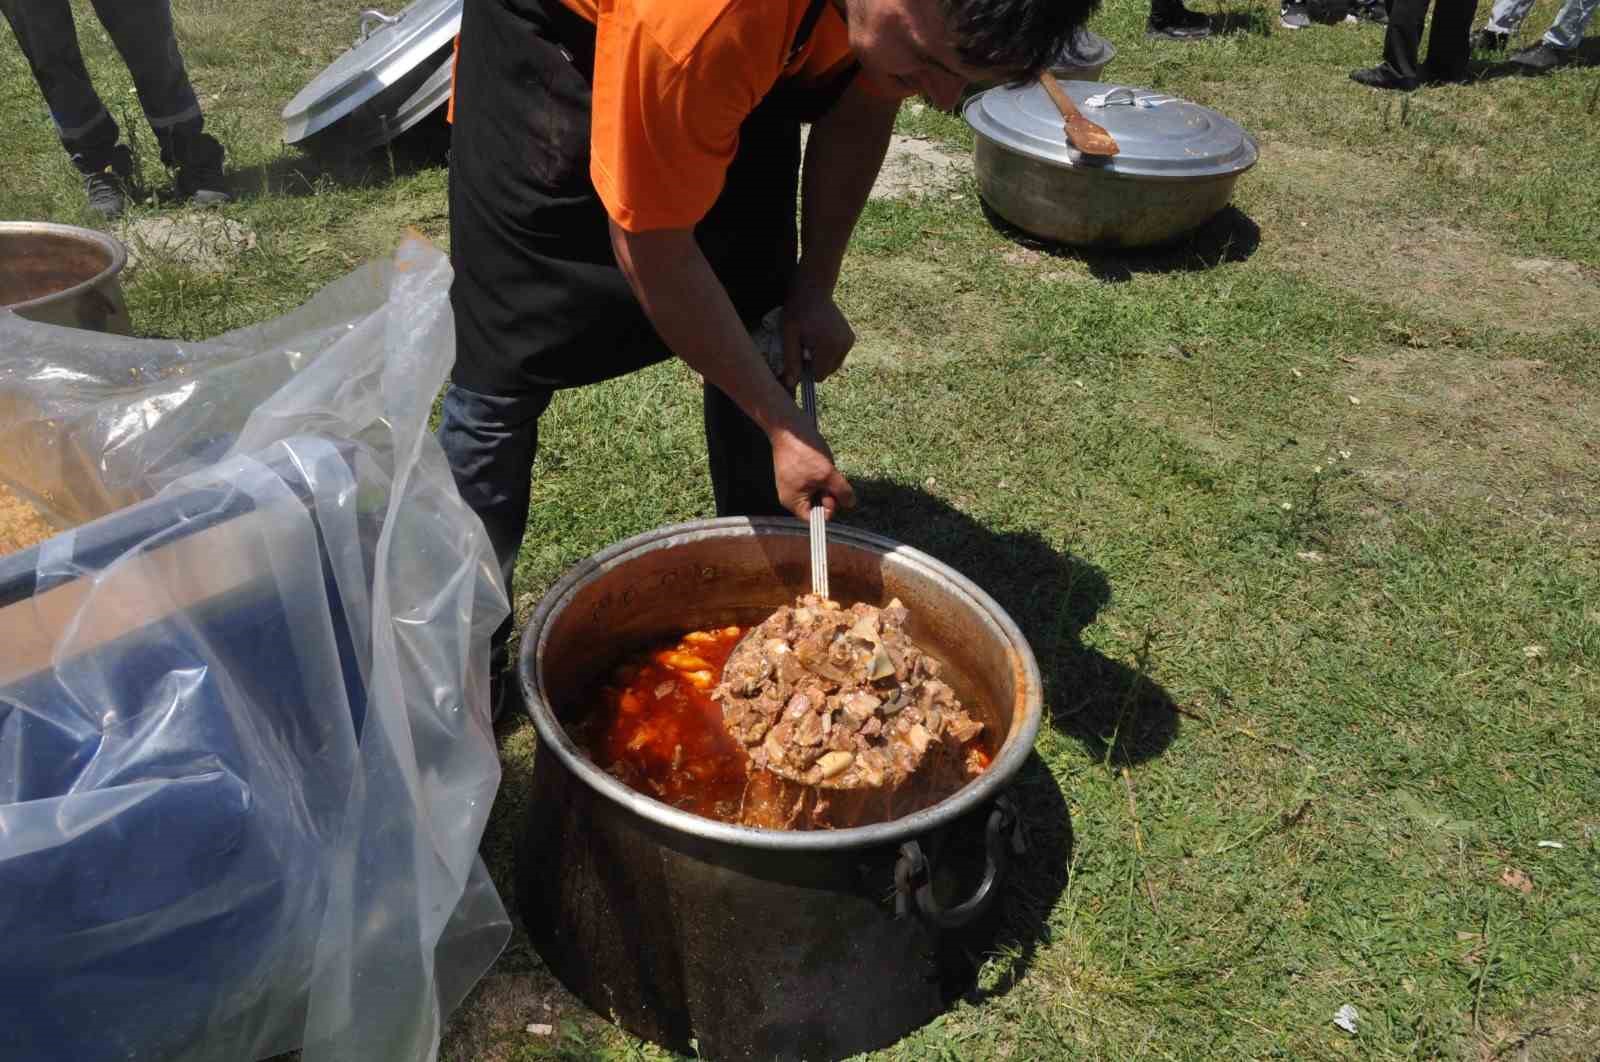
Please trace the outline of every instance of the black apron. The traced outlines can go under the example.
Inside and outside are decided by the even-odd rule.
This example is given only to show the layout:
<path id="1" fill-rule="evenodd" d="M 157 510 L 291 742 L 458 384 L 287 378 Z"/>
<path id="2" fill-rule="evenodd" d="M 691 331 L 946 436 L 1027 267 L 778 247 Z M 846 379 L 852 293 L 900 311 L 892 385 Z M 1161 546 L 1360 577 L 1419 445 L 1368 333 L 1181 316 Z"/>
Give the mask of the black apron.
<path id="1" fill-rule="evenodd" d="M 450 197 L 454 308 L 458 349 L 452 382 L 481 394 L 509 396 L 591 383 L 625 374 L 670 356 L 614 260 L 606 214 L 590 179 L 590 114 L 596 28 L 557 0 L 467 0 L 464 8 L 452 140 Z M 799 125 L 828 111 L 855 77 L 854 65 L 823 86 L 778 83 L 744 122 L 721 196 L 695 230 L 698 242 L 747 328 L 783 301 L 797 258 L 796 210 L 800 162 Z M 804 48 L 828 0 L 812 0 L 788 54 Z M 708 436 L 715 416 L 708 395 Z"/>

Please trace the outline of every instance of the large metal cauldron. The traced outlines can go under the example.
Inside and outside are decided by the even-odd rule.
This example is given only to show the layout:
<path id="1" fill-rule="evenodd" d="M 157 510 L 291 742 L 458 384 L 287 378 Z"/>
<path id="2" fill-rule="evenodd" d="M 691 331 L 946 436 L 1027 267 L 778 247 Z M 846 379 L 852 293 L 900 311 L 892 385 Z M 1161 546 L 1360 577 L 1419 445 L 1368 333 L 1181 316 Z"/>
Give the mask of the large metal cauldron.
<path id="1" fill-rule="evenodd" d="M 998 216 L 1033 235 L 1077 246 L 1136 248 L 1167 243 L 1204 224 L 1228 204 L 1238 178 L 1258 160 L 1257 144 L 1240 126 L 1214 110 L 1153 91 L 1086 81 L 1065 81 L 1061 86 L 1088 118 L 1101 125 L 1118 141 L 1121 153 L 1107 160 L 1081 155 L 1065 143 L 1061 116 L 1040 85 L 994 87 L 967 101 L 962 114 L 976 133 L 975 170 L 980 196 Z M 1107 100 L 1101 107 L 1090 104 L 1091 98 Z"/>
<path id="2" fill-rule="evenodd" d="M 1031 751 L 1041 716 L 1041 680 L 1031 651 L 1014 623 L 988 595 L 934 558 L 879 536 L 840 526 L 829 530 L 830 587 L 840 602 L 901 600 L 911 609 L 911 634 L 943 659 L 962 698 L 1004 742 L 986 774 L 938 805 L 887 823 L 837 831 L 781 832 L 722 824 L 683 812 L 630 790 L 586 759 L 563 728 L 587 709 L 586 698 L 623 651 L 692 629 L 758 621 L 809 588 L 807 530 L 799 521 L 731 518 L 664 527 L 613 546 L 572 569 L 542 600 L 524 635 L 519 672 L 539 741 L 527 834 L 519 855 L 517 897 L 528 932 L 551 970 L 588 1005 L 640 1036 L 712 1059 L 830 1059 L 886 1045 L 939 1014 L 971 981 L 966 958 L 993 943 L 992 907 L 1018 836 L 1004 790 Z M 941 896 L 940 851 L 980 837 L 988 858 L 981 877 Z"/>
<path id="3" fill-rule="evenodd" d="M 0 306 L 27 318 L 45 323 L 126 335 L 132 330 L 118 277 L 127 262 L 126 248 L 115 238 L 95 230 L 43 222 L 0 222 Z"/>

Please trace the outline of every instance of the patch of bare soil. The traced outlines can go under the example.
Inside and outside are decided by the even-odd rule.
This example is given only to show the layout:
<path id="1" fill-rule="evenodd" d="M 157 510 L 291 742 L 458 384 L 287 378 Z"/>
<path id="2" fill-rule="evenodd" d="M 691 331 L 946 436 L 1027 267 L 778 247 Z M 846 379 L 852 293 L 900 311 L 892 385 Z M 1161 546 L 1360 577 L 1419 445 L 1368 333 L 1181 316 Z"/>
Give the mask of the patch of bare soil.
<path id="1" fill-rule="evenodd" d="M 257 235 L 242 224 L 215 211 L 190 210 L 176 213 L 165 213 L 128 222 L 123 228 L 122 237 L 128 247 L 130 268 L 143 262 L 164 261 L 183 265 L 197 272 L 211 274 L 223 272 L 239 254 L 256 247 Z"/>
<path id="2" fill-rule="evenodd" d="M 1600 322 L 1600 272 L 1573 262 L 1516 256 L 1483 234 L 1428 219 L 1397 217 L 1401 178 L 1396 170 L 1373 160 L 1316 148 L 1270 143 L 1263 146 L 1261 161 L 1245 181 L 1269 183 L 1281 193 L 1272 198 L 1297 205 L 1257 220 L 1263 229 L 1261 250 L 1276 264 L 1370 299 L 1471 327 L 1487 326 L 1534 334 L 1550 334 Z"/>
<path id="3" fill-rule="evenodd" d="M 1600 995 L 1586 995 L 1529 1011 L 1511 1020 L 1490 1025 L 1477 1045 L 1477 1055 L 1485 1062 L 1591 1062 L 1600 1056 Z"/>
<path id="4" fill-rule="evenodd" d="M 868 196 L 875 199 L 898 199 L 920 194 L 930 195 L 946 192 L 960 184 L 963 178 L 972 172 L 972 161 L 969 155 L 956 152 L 934 141 L 893 134 L 882 167 Z"/>
<path id="5" fill-rule="evenodd" d="M 970 156 L 955 153 L 934 141 L 910 138 L 896 134 L 892 137 L 885 160 L 870 194 L 874 198 L 902 198 L 915 194 L 936 194 L 958 185 L 963 177 L 971 172 L 972 165 Z"/>
<path id="6" fill-rule="evenodd" d="M 501 972 L 490 969 L 451 1018 L 441 1042 L 440 1062 L 504 1062 L 523 1057 L 528 1046 L 541 1045 L 553 1047 L 560 1042 L 564 1024 L 569 1026 L 575 1019 L 587 1029 L 599 1022 L 545 970 Z"/>
<path id="7" fill-rule="evenodd" d="M 1578 539 L 1600 536 L 1600 434 L 1595 431 L 1600 403 L 1565 381 L 1543 361 L 1518 359 L 1487 360 L 1455 350 L 1401 350 L 1382 357 L 1355 359 L 1340 387 L 1363 403 L 1343 418 L 1341 444 L 1353 454 L 1349 464 L 1377 494 L 1398 505 L 1444 511 L 1472 498 L 1513 520 L 1559 526 Z"/>

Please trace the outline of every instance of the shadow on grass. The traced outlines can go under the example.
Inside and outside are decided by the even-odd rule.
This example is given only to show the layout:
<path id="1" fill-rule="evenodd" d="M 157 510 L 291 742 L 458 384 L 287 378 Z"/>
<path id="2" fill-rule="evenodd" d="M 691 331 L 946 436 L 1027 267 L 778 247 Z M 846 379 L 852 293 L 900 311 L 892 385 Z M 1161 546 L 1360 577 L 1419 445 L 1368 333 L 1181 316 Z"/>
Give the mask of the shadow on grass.
<path id="1" fill-rule="evenodd" d="M 1485 59 L 1474 59 L 1469 65 L 1468 82 L 1489 81 L 1512 77 L 1534 77 L 1545 76 L 1510 61 L 1504 55 Z M 1566 64 L 1547 73 L 1554 73 L 1564 70 L 1582 69 L 1600 66 L 1600 36 L 1583 39 L 1573 56 Z M 1589 106 L 1589 113 L 1594 114 L 1600 101 L 1600 92 L 1588 92 L 1583 95 Z M 1530 36 L 1523 47 L 1532 47 L 1538 44 L 1542 38 L 1542 30 L 1538 36 Z M 1521 50 L 1513 46 L 1512 51 Z"/>
<path id="2" fill-rule="evenodd" d="M 983 204 L 982 208 L 990 223 L 1000 232 L 1017 243 L 1039 253 L 1066 260 L 1082 261 L 1096 279 L 1111 283 L 1127 282 L 1138 274 L 1167 274 L 1181 272 L 1199 272 L 1249 259 L 1260 246 L 1261 229 L 1250 217 L 1232 205 L 1225 207 L 1206 223 L 1168 244 L 1144 249 L 1117 249 L 1077 248 L 1033 236 L 1011 224 Z"/>
<path id="3" fill-rule="evenodd" d="M 885 479 L 855 479 L 859 505 L 843 521 L 902 541 L 949 564 L 989 593 L 1018 625 L 1034 651 L 1041 669 L 1048 722 L 1080 742 L 1094 759 L 1132 765 L 1160 756 L 1176 737 L 1179 717 L 1171 696 L 1142 672 L 1082 644 L 1081 633 L 1111 599 L 1111 588 L 1103 572 L 1086 561 L 1058 551 L 1034 532 L 998 532 L 923 491 Z"/>
<path id="4" fill-rule="evenodd" d="M 266 164 L 228 172 L 229 186 L 238 190 L 239 199 L 247 200 L 271 196 L 296 197 L 316 196 L 329 185 L 344 188 L 378 187 L 397 179 L 447 165 L 450 140 L 449 128 L 440 110 L 385 145 L 359 150 L 350 148 L 330 133 L 323 133 L 301 145 L 286 148 Z"/>
<path id="5" fill-rule="evenodd" d="M 976 1005 L 1005 995 L 1027 975 L 1040 948 L 1050 943 L 1048 918 L 1068 884 L 1074 839 L 1068 803 L 1052 773 L 1036 752 L 1027 759 L 1008 792 L 1017 809 L 1026 848 L 1012 857 L 1008 877 L 996 911 L 968 933 L 948 933 L 947 945 L 960 956 L 964 977 L 958 990 L 965 1002 Z M 983 864 L 979 852 L 962 852 L 966 876 L 971 879 Z M 992 979 L 984 983 L 976 980 L 975 974 L 992 959 Z"/>

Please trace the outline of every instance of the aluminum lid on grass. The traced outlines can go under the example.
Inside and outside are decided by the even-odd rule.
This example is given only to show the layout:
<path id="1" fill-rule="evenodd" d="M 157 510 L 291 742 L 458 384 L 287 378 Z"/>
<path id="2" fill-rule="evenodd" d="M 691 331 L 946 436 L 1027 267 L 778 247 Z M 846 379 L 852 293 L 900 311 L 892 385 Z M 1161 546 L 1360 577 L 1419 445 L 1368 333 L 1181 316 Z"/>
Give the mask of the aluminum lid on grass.
<path id="1" fill-rule="evenodd" d="M 1257 145 L 1241 126 L 1211 108 L 1151 90 L 1088 81 L 1065 81 L 1060 84 L 1087 119 L 1104 127 L 1117 142 L 1121 153 L 1104 160 L 1088 160 L 1065 142 L 1062 117 L 1041 85 L 1033 83 L 1018 87 L 998 86 L 971 98 L 962 110 L 965 120 L 982 136 L 1023 156 L 1070 167 L 1090 166 L 1126 177 L 1176 179 L 1224 176 L 1245 171 L 1258 159 Z"/>
<path id="2" fill-rule="evenodd" d="M 392 16 L 376 10 L 362 11 L 357 19 L 357 42 L 302 89 L 283 110 L 285 143 L 295 144 L 329 128 L 425 68 L 425 91 L 411 90 L 394 103 L 391 127 L 397 134 L 448 99 L 448 53 L 440 74 L 440 53 L 446 51 L 460 28 L 463 0 L 419 0 Z"/>

